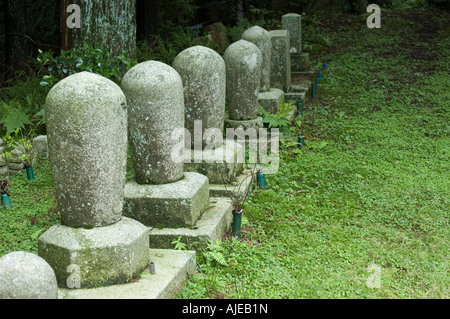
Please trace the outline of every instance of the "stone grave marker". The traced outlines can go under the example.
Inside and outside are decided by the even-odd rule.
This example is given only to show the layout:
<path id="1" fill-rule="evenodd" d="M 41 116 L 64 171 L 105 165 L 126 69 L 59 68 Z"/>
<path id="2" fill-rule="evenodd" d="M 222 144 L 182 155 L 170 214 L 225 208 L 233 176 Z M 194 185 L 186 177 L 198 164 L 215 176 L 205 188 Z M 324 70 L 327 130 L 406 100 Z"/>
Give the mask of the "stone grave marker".
<path id="1" fill-rule="evenodd" d="M 70 76 L 57 83 L 49 92 L 46 101 L 46 117 L 49 154 L 59 212 L 61 216 L 62 224 L 53 226 L 38 238 L 38 246 L 39 256 L 46 260 L 54 270 L 59 286 L 71 288 L 73 275 L 81 288 L 88 288 L 128 282 L 137 277 L 147 266 L 149 259 L 149 240 L 147 227 L 134 220 L 122 216 L 126 168 L 127 148 L 127 104 L 124 94 L 116 84 L 109 80 L 93 73 L 82 72 Z"/>
<path id="2" fill-rule="evenodd" d="M 261 81 L 260 90 L 258 96 L 258 103 L 267 111 L 273 113 L 277 113 L 281 105 L 284 101 L 284 92 L 277 88 L 271 88 L 271 84 L 270 80 L 271 76 L 271 65 L 272 45 L 271 34 L 266 30 L 258 26 L 253 26 L 245 31 L 242 35 L 242 39 L 246 40 L 255 44 L 260 49 L 262 56 Z"/>
<path id="3" fill-rule="evenodd" d="M 237 152 L 241 151 L 240 145 L 236 143 L 227 143 L 223 138 L 225 114 L 226 88 L 226 72 L 225 63 L 222 57 L 212 49 L 201 46 L 194 46 L 182 51 L 174 60 L 173 67 L 180 75 L 183 83 L 184 91 L 185 115 L 185 126 L 188 130 L 186 140 L 187 156 L 184 167 L 185 171 L 198 172 L 208 176 L 210 183 L 216 184 L 231 183 L 243 168 L 243 164 L 237 162 L 238 156 Z"/>
<path id="4" fill-rule="evenodd" d="M 254 44 L 245 40 L 239 40 L 228 47 L 224 54 L 224 58 L 226 66 L 227 87 L 226 92 L 226 96 L 229 118 L 225 120 L 225 124 L 226 128 L 242 128 L 245 130 L 249 128 L 254 128 L 257 130 L 262 127 L 262 118 L 258 116 L 258 97 L 260 84 L 262 60 L 261 50 Z"/>

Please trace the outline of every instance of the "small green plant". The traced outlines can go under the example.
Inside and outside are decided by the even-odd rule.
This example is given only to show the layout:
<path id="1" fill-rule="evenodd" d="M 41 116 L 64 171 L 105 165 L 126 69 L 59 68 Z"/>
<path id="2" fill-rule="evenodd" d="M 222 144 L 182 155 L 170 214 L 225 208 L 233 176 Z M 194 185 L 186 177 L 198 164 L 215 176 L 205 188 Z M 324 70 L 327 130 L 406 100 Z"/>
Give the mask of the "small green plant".
<path id="1" fill-rule="evenodd" d="M 171 244 L 174 245 L 174 249 L 176 250 L 180 250 L 184 251 L 187 250 L 187 246 L 186 244 L 182 242 L 182 236 L 179 236 L 177 239 L 177 240 L 172 241 Z"/>
<path id="2" fill-rule="evenodd" d="M 138 62 L 130 57 L 127 52 L 117 56 L 114 56 L 105 50 L 85 45 L 81 48 L 68 51 L 62 51 L 60 56 L 55 57 L 53 51 L 45 51 L 40 50 L 36 60 L 40 70 L 39 73 L 44 74 L 40 83 L 41 85 L 50 87 L 60 80 L 67 76 L 84 71 L 95 73 L 105 77 L 119 84 L 127 71 Z"/>
<path id="3" fill-rule="evenodd" d="M 229 265 L 225 259 L 224 253 L 225 249 L 224 250 L 223 242 L 219 240 L 218 239 L 215 243 L 209 242 L 206 249 L 203 254 L 206 260 L 206 263 L 210 266 L 215 263 L 216 264 L 227 267 Z"/>
<path id="4" fill-rule="evenodd" d="M 33 149 L 33 146 L 31 142 L 31 138 L 33 137 L 33 133 L 32 129 L 25 137 L 22 129 L 16 129 L 13 133 L 15 135 L 8 135 L 10 134 L 5 135 L 4 139 L 7 150 L 1 155 L 7 158 L 12 156 L 13 150 L 18 150 L 18 152 L 21 152 L 20 157 L 26 168 L 32 167 L 34 162 L 35 157 L 35 153 Z"/>
<path id="5" fill-rule="evenodd" d="M 280 107 L 280 110 L 274 114 L 267 111 L 260 105 L 258 111 L 259 115 L 263 117 L 263 122 L 268 124 L 269 128 L 277 128 L 284 129 L 288 127 L 292 123 L 288 119 L 290 113 L 295 110 L 294 103 L 293 101 L 283 103 Z"/>

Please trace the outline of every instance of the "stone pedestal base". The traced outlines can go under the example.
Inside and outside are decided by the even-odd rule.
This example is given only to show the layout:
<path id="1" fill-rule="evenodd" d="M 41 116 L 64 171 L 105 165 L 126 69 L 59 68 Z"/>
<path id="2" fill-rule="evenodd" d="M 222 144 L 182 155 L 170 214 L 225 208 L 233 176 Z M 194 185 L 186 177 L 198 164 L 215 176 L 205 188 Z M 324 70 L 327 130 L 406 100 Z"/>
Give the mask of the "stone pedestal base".
<path id="1" fill-rule="evenodd" d="M 276 88 L 272 88 L 268 91 L 264 92 L 260 92 L 258 96 L 258 102 L 266 111 L 274 114 L 278 112 L 281 106 L 284 101 L 284 92 L 281 90 Z"/>
<path id="2" fill-rule="evenodd" d="M 286 102 L 290 102 L 294 101 L 294 103 L 295 103 L 299 102 L 304 101 L 306 95 L 306 91 L 304 92 L 290 92 L 285 94 L 285 96 Z"/>
<path id="3" fill-rule="evenodd" d="M 233 182 L 243 169 L 244 149 L 239 143 L 225 140 L 222 146 L 211 150 L 187 150 L 187 157 L 184 162 L 184 172 L 196 172 L 205 175 L 209 178 L 209 183 L 218 184 L 229 183 Z"/>
<path id="4" fill-rule="evenodd" d="M 235 181 L 230 184 L 210 184 L 209 187 L 210 195 L 214 197 L 237 197 L 244 198 L 245 194 L 252 191 L 253 183 L 255 179 L 251 171 L 246 169 L 238 176 L 237 176 Z"/>
<path id="5" fill-rule="evenodd" d="M 189 249 L 194 249 L 200 253 L 203 249 L 207 247 L 208 242 L 214 242 L 223 238 L 224 235 L 231 226 L 232 218 L 232 213 L 233 207 L 230 199 L 226 198 L 216 198 L 212 197 L 210 200 L 210 205 L 205 211 L 197 222 L 193 227 L 185 228 L 152 228 L 149 232 L 149 237 L 150 247 L 155 248 L 166 248 L 164 249 L 174 248 L 174 244 L 171 243 L 177 240 L 181 235 L 181 241 L 186 244 Z"/>
<path id="6" fill-rule="evenodd" d="M 310 70 L 311 66 L 310 67 L 310 62 L 309 53 L 292 53 L 290 54 L 291 60 L 291 68 L 292 72 L 305 72 Z"/>
<path id="7" fill-rule="evenodd" d="M 38 241 L 39 256 L 43 258 L 53 269 L 60 287 L 76 288 L 78 279 L 81 288 L 89 288 L 110 285 L 117 283 L 125 283 L 138 277 L 147 266 L 149 262 L 149 238 L 148 228 L 134 220 L 123 217 L 120 221 L 112 225 L 90 229 L 74 228 L 62 225 L 55 225 L 41 235 Z"/>
<path id="8" fill-rule="evenodd" d="M 134 219 L 142 223 L 147 226 L 160 227 L 192 227 L 197 221 L 208 205 L 209 199 L 209 185 L 208 178 L 202 174 L 191 172 L 186 172 L 183 179 L 177 182 L 159 185 L 140 185 L 133 180 L 126 183 L 125 188 L 123 215 Z"/>
<path id="9" fill-rule="evenodd" d="M 256 134 L 258 134 L 258 132 L 259 128 L 263 128 L 263 120 L 260 116 L 255 119 L 251 120 L 237 120 L 225 119 L 225 128 L 231 128 L 235 129 L 240 128 L 244 129 L 244 131 L 250 128 L 252 128 L 256 129 Z"/>
<path id="10" fill-rule="evenodd" d="M 159 249 L 148 249 L 150 256 L 150 262 L 154 263 L 156 270 L 156 274 L 150 274 L 149 269 L 144 270 L 139 280 L 130 283 L 89 289 L 59 289 L 59 299 L 110 299 L 114 300 L 121 299 L 176 299 L 178 295 L 185 285 L 190 275 L 194 274 L 196 270 L 196 251 L 186 251 Z"/>

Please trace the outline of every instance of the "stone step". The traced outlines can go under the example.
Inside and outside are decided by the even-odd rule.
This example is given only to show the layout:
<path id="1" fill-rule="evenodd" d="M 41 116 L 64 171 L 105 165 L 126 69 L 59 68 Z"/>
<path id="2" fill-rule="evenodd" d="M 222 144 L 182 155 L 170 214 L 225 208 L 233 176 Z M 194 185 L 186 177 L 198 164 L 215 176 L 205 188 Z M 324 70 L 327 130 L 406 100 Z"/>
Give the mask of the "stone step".
<path id="1" fill-rule="evenodd" d="M 317 77 L 317 72 L 315 71 L 307 71 L 303 72 L 291 72 L 292 77 L 300 78 L 302 79 L 306 79 L 315 82 Z"/>
<path id="2" fill-rule="evenodd" d="M 149 249 L 150 255 L 149 262 L 153 262 L 155 266 L 155 275 L 150 274 L 148 267 L 141 275 L 141 278 L 135 282 L 88 289 L 69 289 L 59 288 L 58 299 L 172 299 L 176 298 L 185 285 L 188 277 L 194 273 L 196 268 L 196 251 L 186 251 L 159 249 Z"/>
<path id="3" fill-rule="evenodd" d="M 229 184 L 210 184 L 209 187 L 210 196 L 215 197 L 230 197 L 230 193 L 236 196 L 244 196 L 247 192 L 251 192 L 253 185 L 254 177 L 249 170 L 244 170 L 240 175 L 236 177 L 236 179 L 233 183 Z"/>
<path id="4" fill-rule="evenodd" d="M 305 97 L 306 97 L 307 91 L 303 91 L 305 92 L 293 92 L 285 93 L 285 101 L 288 102 L 293 101 L 297 102 L 304 101 Z"/>
<path id="5" fill-rule="evenodd" d="M 182 242 L 186 244 L 189 249 L 194 249 L 199 252 L 207 246 L 208 241 L 214 242 L 223 238 L 224 235 L 230 227 L 232 222 L 232 213 L 233 207 L 230 198 L 224 198 L 210 197 L 210 205 L 202 215 L 193 228 L 164 228 L 160 229 L 156 228 L 150 228 L 149 233 L 150 248 L 158 248 L 169 249 L 174 248 L 174 244 L 171 243 L 181 237 Z"/>

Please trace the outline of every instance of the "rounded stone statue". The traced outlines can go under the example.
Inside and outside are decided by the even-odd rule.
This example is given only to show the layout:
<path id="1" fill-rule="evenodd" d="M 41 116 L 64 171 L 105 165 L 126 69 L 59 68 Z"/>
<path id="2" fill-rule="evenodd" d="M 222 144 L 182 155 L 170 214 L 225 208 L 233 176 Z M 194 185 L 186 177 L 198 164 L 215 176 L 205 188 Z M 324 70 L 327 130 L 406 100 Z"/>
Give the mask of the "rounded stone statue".
<path id="1" fill-rule="evenodd" d="M 177 134 L 184 128 L 184 106 L 183 85 L 180 75 L 169 65 L 156 61 L 146 61 L 135 66 L 126 73 L 122 81 L 122 88 L 126 96 L 128 104 L 128 118 L 129 140 L 137 184 L 164 184 L 178 181 L 183 178 L 183 161 L 173 161 L 172 153 L 179 143 L 183 143 L 184 135 Z"/>
<path id="2" fill-rule="evenodd" d="M 216 128 L 223 133 L 224 126 L 226 91 L 226 70 L 223 58 L 218 53 L 211 49 L 203 46 L 195 46 L 184 50 L 174 59 L 173 66 L 176 71 L 180 74 L 184 88 L 185 118 L 185 127 L 189 130 L 192 138 L 194 135 L 194 125 L 195 121 L 201 121 L 202 127 L 202 137 L 206 130 Z M 210 145 L 214 141 L 203 140 L 202 146 Z M 191 139 L 192 146 L 195 140 Z"/>
<path id="3" fill-rule="evenodd" d="M 56 277 L 54 271 L 44 259 L 32 253 L 18 251 L 7 254 L 0 259 L 0 299 L 58 299 L 58 289 Z"/>
<path id="4" fill-rule="evenodd" d="M 226 97 L 229 116 L 230 120 L 251 120 L 257 118 L 258 106 L 258 96 L 260 84 L 262 57 L 260 49 L 254 44 L 245 40 L 239 40 L 228 47 L 224 54 L 224 58 L 226 66 L 226 74 L 227 80 Z"/>
<path id="5" fill-rule="evenodd" d="M 127 145 L 127 122 L 126 99 L 120 87 L 110 80 L 98 75 L 87 72 L 82 72 L 70 76 L 56 84 L 49 92 L 46 101 L 46 119 L 49 153 L 59 211 L 63 222 L 67 226 L 88 228 L 106 226 L 115 223 L 121 219 L 126 173 Z"/>
<path id="6" fill-rule="evenodd" d="M 260 49 L 262 56 L 261 79 L 260 88 L 260 92 L 265 92 L 270 90 L 271 86 L 270 82 L 271 70 L 271 60 L 272 44 L 270 32 L 258 26 L 253 26 L 245 31 L 242 35 L 242 39 L 253 43 Z"/>

